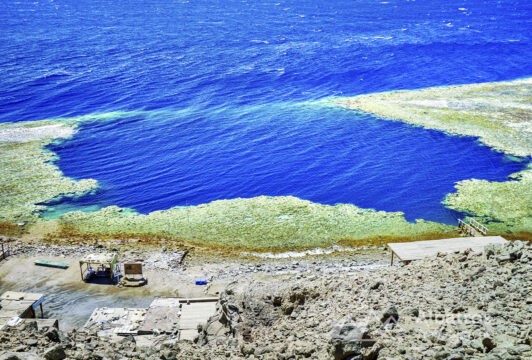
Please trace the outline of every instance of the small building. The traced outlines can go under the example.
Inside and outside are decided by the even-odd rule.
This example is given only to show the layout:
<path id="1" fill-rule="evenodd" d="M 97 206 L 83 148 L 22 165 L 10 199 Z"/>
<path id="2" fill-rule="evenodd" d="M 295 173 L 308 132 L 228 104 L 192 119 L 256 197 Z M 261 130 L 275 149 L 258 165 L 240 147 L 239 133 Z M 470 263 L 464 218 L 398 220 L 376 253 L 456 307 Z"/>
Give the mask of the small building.
<path id="1" fill-rule="evenodd" d="M 7 326 L 16 326 L 23 322 L 28 320 L 37 322 L 38 327 L 51 326 L 58 327 L 58 321 L 55 319 L 44 319 L 44 314 L 42 305 L 45 299 L 44 294 L 34 293 L 25 293 L 21 292 L 7 291 L 0 296 L 0 330 Z M 40 314 L 40 319 L 36 318 Z"/>
<path id="2" fill-rule="evenodd" d="M 84 282 L 109 283 L 116 283 L 119 276 L 118 259 L 116 254 L 108 253 L 104 253 L 100 254 L 89 254 L 79 261 L 80 267 L 81 278 Z"/>
<path id="3" fill-rule="evenodd" d="M 143 266 L 142 262 L 138 261 L 129 261 L 123 263 L 123 277 L 120 281 L 121 285 L 129 287 L 135 287 L 142 286 L 147 284 L 147 279 L 143 273 Z"/>

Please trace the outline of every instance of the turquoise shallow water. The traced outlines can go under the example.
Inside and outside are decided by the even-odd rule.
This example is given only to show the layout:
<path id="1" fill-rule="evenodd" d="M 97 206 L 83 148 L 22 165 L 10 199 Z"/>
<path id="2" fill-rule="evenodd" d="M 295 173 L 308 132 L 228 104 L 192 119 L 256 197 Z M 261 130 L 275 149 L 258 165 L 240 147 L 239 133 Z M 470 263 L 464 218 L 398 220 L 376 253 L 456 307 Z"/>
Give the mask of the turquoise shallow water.
<path id="1" fill-rule="evenodd" d="M 439 204 L 457 181 L 470 178 L 501 180 L 524 166 L 477 144 L 474 139 L 448 136 L 395 122 L 382 122 L 370 116 L 325 106 L 320 100 L 333 96 L 343 96 L 398 89 L 513 79 L 531 75 L 531 4 L 523 1 L 356 1 L 317 2 L 313 1 L 154 1 L 133 6 L 127 1 L 93 1 L 85 3 L 66 0 L 50 2 L 22 2 L 6 4 L 0 15 L 0 29 L 4 35 L 0 41 L 0 121 L 18 121 L 124 111 L 105 122 L 86 123 L 74 138 L 52 148 L 60 157 L 58 164 L 68 177 L 98 179 L 102 188 L 94 195 L 53 205 L 52 213 L 78 208 L 89 209 L 115 204 L 146 212 L 182 205 L 195 205 L 218 199 L 264 195 L 291 195 L 326 204 L 347 203 L 380 210 L 403 211 L 409 220 L 420 218 L 452 223 L 455 216 Z"/>

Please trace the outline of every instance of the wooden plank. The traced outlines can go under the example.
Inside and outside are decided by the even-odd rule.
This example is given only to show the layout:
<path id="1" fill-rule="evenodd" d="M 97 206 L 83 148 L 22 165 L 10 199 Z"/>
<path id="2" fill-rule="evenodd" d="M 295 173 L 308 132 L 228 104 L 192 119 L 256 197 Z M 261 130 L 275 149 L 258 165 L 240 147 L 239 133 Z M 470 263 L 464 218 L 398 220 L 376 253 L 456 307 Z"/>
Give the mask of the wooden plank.
<path id="1" fill-rule="evenodd" d="M 69 264 L 64 262 L 59 262 L 48 260 L 38 260 L 34 261 L 34 264 L 39 266 L 52 267 L 56 268 L 67 269 L 69 266 Z"/>
<path id="2" fill-rule="evenodd" d="M 395 255 L 402 261 L 408 261 L 417 260 L 429 257 L 436 256 L 438 252 L 445 253 L 450 253 L 469 249 L 482 252 L 485 246 L 493 244 L 503 244 L 507 242 L 507 240 L 499 236 L 489 236 L 487 237 L 466 237 L 445 239 L 439 240 L 419 241 L 399 243 L 389 243 L 388 246 Z"/>

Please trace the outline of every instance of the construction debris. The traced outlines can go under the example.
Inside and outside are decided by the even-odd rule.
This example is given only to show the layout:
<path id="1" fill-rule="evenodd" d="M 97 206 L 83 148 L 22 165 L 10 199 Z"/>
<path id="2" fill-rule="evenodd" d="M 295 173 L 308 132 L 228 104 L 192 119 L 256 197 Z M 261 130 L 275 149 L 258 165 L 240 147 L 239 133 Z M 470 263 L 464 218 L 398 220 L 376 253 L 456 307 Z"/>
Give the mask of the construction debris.
<path id="1" fill-rule="evenodd" d="M 173 335 L 180 339 L 187 339 L 192 340 L 198 333 L 198 325 L 204 324 L 215 312 L 218 298 L 214 297 L 189 299 L 177 298 L 155 298 L 148 309 L 130 308 L 99 308 L 94 310 L 90 318 L 83 327 L 86 331 L 98 330 L 98 336 L 123 336 L 132 335 L 137 336 L 158 335 L 162 334 Z"/>
<path id="2" fill-rule="evenodd" d="M 85 330 L 98 330 L 98 336 L 121 335 L 136 335 L 139 327 L 143 322 L 147 312 L 147 309 L 139 308 L 109 308 L 105 307 L 95 309 L 84 326 Z"/>

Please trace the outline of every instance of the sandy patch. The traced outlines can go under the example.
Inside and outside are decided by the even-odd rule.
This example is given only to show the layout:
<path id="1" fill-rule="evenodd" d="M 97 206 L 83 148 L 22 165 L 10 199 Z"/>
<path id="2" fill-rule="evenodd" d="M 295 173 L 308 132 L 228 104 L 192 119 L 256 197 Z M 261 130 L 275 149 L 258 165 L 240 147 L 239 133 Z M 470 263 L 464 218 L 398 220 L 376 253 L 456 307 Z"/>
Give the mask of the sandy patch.
<path id="1" fill-rule="evenodd" d="M 71 136 L 75 133 L 75 129 L 67 125 L 61 124 L 54 124 L 38 126 L 21 126 L 18 124 L 10 124 L 0 127 L 0 142 L 13 143 L 20 143 L 38 141 L 46 139 L 67 138 Z"/>

